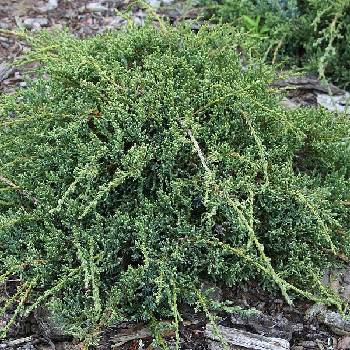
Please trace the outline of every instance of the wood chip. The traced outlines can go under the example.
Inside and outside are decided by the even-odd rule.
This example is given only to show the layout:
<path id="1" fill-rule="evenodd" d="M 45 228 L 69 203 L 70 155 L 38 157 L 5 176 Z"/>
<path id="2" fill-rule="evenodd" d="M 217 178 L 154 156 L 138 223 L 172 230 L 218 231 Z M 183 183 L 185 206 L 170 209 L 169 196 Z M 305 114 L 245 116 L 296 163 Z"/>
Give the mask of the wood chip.
<path id="1" fill-rule="evenodd" d="M 110 348 L 115 350 L 121 348 L 125 344 L 131 341 L 139 340 L 144 339 L 151 338 L 153 337 L 152 333 L 149 328 L 144 325 L 140 323 L 141 324 L 136 324 L 129 327 L 125 329 L 118 329 L 118 332 L 117 332 L 111 336 L 110 340 L 112 344 Z M 175 336 L 175 332 L 170 329 L 161 331 L 163 337 L 166 338 Z M 165 321 L 160 323 L 165 327 L 170 327 L 171 323 Z"/>
<path id="2" fill-rule="evenodd" d="M 238 347 L 249 349 L 264 350 L 289 350 L 290 346 L 289 342 L 285 339 L 272 337 L 267 337 L 260 335 L 233 328 L 230 328 L 222 326 L 217 326 L 220 333 L 222 337 L 229 346 L 230 349 L 235 349 Z M 208 324 L 205 331 L 205 335 L 209 340 L 210 350 L 220 350 L 225 348 L 221 341 L 219 337 L 215 335 L 215 331 L 212 325 Z"/>

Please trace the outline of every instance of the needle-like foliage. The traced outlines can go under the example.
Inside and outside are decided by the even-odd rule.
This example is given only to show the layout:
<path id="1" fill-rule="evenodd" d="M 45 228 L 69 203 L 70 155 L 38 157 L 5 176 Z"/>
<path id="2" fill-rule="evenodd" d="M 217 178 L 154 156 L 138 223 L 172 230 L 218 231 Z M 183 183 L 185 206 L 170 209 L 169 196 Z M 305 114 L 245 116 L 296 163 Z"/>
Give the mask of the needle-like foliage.
<path id="1" fill-rule="evenodd" d="M 207 15 L 214 15 L 222 21 L 233 23 L 234 25 L 241 26 L 253 36 L 260 39 L 259 54 L 273 63 L 283 62 L 291 66 L 301 66 L 314 73 L 318 74 L 321 79 L 331 80 L 341 87 L 349 89 L 350 85 L 350 51 L 349 47 L 350 35 L 350 0 L 201 0 L 200 2 L 207 10 Z"/>
<path id="2" fill-rule="evenodd" d="M 228 26 L 211 28 L 203 27 L 196 33 L 185 27 L 176 29 L 164 26 L 161 30 L 148 26 L 80 40 L 66 34 L 42 34 L 32 39 L 34 48 L 27 58 L 42 61 L 43 75 L 13 95 L 1 97 L 0 125 L 0 279 L 4 282 L 8 276 L 17 275 L 22 281 L 15 296 L 4 305 L 4 310 L 16 304 L 16 315 L 25 315 L 39 305 L 45 305 L 68 331 L 77 335 L 96 332 L 104 325 L 127 319 L 153 320 L 173 314 L 176 325 L 181 319 L 177 306 L 178 302 L 199 303 L 206 310 L 202 297 L 198 298 L 201 282 L 210 280 L 220 285 L 233 286 L 255 278 L 271 290 L 279 290 L 289 303 L 296 295 L 340 306 L 338 301 L 318 283 L 323 269 L 349 256 L 350 201 L 350 123 L 348 117 L 312 108 L 286 111 L 279 104 L 279 97 L 268 85 L 275 78 L 269 67 L 241 60 L 239 53 L 244 43 L 243 37 Z"/>

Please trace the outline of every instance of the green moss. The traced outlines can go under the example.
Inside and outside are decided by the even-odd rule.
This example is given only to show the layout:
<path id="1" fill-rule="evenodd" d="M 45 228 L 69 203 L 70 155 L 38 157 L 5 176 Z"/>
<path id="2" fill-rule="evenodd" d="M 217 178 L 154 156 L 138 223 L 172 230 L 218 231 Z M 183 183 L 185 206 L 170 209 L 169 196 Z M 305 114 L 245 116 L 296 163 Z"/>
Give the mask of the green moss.
<path id="1" fill-rule="evenodd" d="M 204 279 L 232 287 L 255 277 L 271 289 L 279 288 L 288 301 L 298 295 L 340 306 L 339 301 L 317 283 L 323 269 L 338 262 L 339 254 L 349 256 L 350 145 L 349 141 L 350 123 L 348 118 L 312 108 L 284 111 L 269 85 L 275 76 L 269 67 L 253 62 L 242 65 L 237 49 L 246 43 L 230 26 L 201 29 L 197 34 L 186 28 L 159 30 L 147 27 L 108 34 L 80 41 L 67 34 L 44 34 L 33 39 L 32 59 L 41 58 L 45 75 L 14 95 L 1 97 L 0 158 L 0 275 L 19 274 L 24 283 L 13 301 L 22 300 L 17 313 L 26 314 L 40 303 L 49 306 L 57 319 L 73 334 L 81 336 L 107 324 L 126 319 L 154 320 L 159 317 L 173 315 L 179 321 L 177 302 L 197 303 L 198 288 Z M 30 294 L 32 306 L 24 304 Z"/>

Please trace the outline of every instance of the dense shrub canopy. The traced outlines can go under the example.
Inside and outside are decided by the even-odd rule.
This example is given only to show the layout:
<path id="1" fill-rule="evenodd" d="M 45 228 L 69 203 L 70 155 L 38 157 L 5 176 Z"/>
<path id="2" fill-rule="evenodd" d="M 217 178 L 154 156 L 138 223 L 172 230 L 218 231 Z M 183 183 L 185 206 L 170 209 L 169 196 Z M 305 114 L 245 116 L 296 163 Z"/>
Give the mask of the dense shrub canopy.
<path id="1" fill-rule="evenodd" d="M 152 319 L 173 314 L 177 318 L 177 301 L 196 302 L 201 281 L 210 281 L 229 287 L 256 277 L 267 287 L 278 287 L 287 299 L 299 294 L 311 298 L 331 298 L 318 282 L 321 269 L 350 254 L 349 227 L 350 122 L 346 117 L 311 108 L 288 111 L 279 106 L 277 94 L 268 87 L 274 76 L 267 66 L 242 61 L 238 53 L 243 44 L 241 36 L 230 27 L 202 28 L 197 34 L 186 28 L 160 30 L 147 26 L 143 28 L 111 33 L 80 41 L 67 34 L 54 35 L 44 34 L 33 39 L 32 59 L 43 61 L 43 76 L 13 96 L 2 96 L 0 138 L 0 275 L 18 274 L 23 281 L 16 296 L 20 312 L 30 311 L 36 304 L 46 304 L 72 333 L 81 334 L 95 326 L 125 319 Z M 33 306 L 24 306 L 29 295 Z"/>

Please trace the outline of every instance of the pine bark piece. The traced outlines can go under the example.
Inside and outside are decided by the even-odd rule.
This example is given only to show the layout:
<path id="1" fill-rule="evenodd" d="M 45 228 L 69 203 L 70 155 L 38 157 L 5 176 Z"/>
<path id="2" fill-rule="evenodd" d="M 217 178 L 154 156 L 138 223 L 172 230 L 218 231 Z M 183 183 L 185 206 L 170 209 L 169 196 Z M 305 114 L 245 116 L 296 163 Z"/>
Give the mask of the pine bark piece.
<path id="1" fill-rule="evenodd" d="M 221 334 L 222 338 L 226 341 L 230 349 L 237 349 L 237 347 L 246 349 L 263 350 L 290 350 L 290 345 L 288 341 L 282 338 L 268 337 L 233 328 L 230 328 L 222 326 L 216 326 Z M 210 350 L 220 350 L 224 349 L 224 345 L 221 342 L 219 337 L 214 333 L 216 333 L 212 325 L 208 324 L 205 331 L 205 335 L 209 340 Z"/>
<path id="2" fill-rule="evenodd" d="M 142 323 L 138 324 L 131 325 L 124 329 L 118 329 L 118 331 L 110 337 L 111 344 L 111 349 L 114 350 L 120 349 L 122 346 L 131 341 L 140 340 L 154 337 L 150 329 Z M 175 332 L 170 329 L 165 329 L 160 332 L 164 338 L 169 338 L 175 336 Z M 171 326 L 170 322 L 164 321 L 160 323 L 165 327 L 167 326 L 169 327 Z"/>
<path id="3" fill-rule="evenodd" d="M 303 329 L 303 325 L 299 323 L 293 323 L 281 314 L 277 314 L 273 316 L 267 315 L 262 313 L 247 315 L 243 315 L 239 312 L 235 312 L 231 314 L 231 322 L 234 327 L 242 329 L 247 329 L 244 327 L 249 327 L 249 330 L 254 330 L 254 334 L 255 333 L 268 337 L 273 337 L 286 339 L 291 340 L 294 332 L 299 332 Z"/>
<path id="4" fill-rule="evenodd" d="M 307 321 L 311 321 L 316 320 L 322 324 L 326 325 L 333 332 L 337 335 L 343 336 L 347 335 L 348 337 L 350 334 L 350 321 L 337 312 L 331 311 L 327 309 L 325 305 L 321 304 L 315 304 L 308 310 L 305 317 Z"/>
<path id="5" fill-rule="evenodd" d="M 314 77 L 309 77 L 306 76 L 302 77 L 291 77 L 273 82 L 272 85 L 273 87 L 282 88 L 290 88 L 308 90 L 320 92 L 325 93 L 329 93 L 329 92 L 333 95 L 341 95 L 345 94 L 345 91 L 339 88 L 332 84 L 324 84 L 318 79 Z"/>

